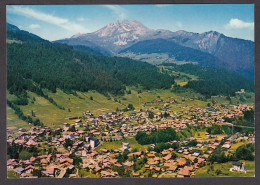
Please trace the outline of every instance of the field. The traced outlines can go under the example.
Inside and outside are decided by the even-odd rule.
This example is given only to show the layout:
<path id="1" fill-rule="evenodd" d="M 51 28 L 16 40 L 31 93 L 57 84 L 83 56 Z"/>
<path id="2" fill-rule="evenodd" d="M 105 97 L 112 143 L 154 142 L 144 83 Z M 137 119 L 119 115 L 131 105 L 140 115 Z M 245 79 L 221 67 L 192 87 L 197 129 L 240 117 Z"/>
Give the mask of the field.
<path id="1" fill-rule="evenodd" d="M 206 166 L 201 168 L 196 171 L 196 173 L 195 177 L 223 177 L 227 176 L 232 177 L 254 177 L 255 175 L 255 162 L 253 161 L 242 161 L 240 162 L 245 162 L 245 169 L 247 169 L 247 172 L 232 172 L 228 170 L 232 167 L 232 162 L 228 162 L 223 164 L 214 164 L 210 166 Z M 218 170 L 220 170 L 221 171 L 219 175 L 218 176 L 216 172 Z M 211 167 L 212 166 L 214 167 Z"/>
<path id="2" fill-rule="evenodd" d="M 18 117 L 11 108 L 7 106 L 7 127 L 14 130 L 15 131 L 16 131 L 20 128 L 24 128 L 27 129 L 31 126 L 28 123 L 18 118 Z"/>
<path id="3" fill-rule="evenodd" d="M 13 171 L 9 171 L 8 169 L 7 173 L 7 177 L 10 178 L 19 178 L 19 175 L 15 174 L 15 172 Z"/>
<path id="4" fill-rule="evenodd" d="M 84 92 L 77 92 L 77 96 L 71 94 L 67 94 L 62 91 L 58 89 L 56 93 L 52 93 L 45 91 L 58 105 L 65 108 L 65 110 L 60 109 L 56 106 L 51 103 L 46 99 L 37 95 L 37 94 L 28 91 L 29 99 L 29 104 L 25 106 L 20 106 L 25 116 L 32 116 L 32 110 L 35 114 L 34 118 L 39 118 L 45 125 L 53 128 L 60 127 L 63 122 L 73 123 L 74 122 L 68 118 L 79 117 L 83 116 L 83 112 L 90 110 L 95 115 L 102 113 L 116 111 L 116 109 L 123 109 L 129 105 L 127 104 L 133 104 L 135 108 L 135 111 L 139 111 L 141 109 L 146 109 L 141 105 L 145 102 L 149 102 L 156 99 L 161 99 L 165 101 L 170 97 L 174 97 L 180 104 L 172 104 L 172 110 L 175 111 L 186 110 L 182 104 L 181 100 L 181 96 L 176 95 L 169 90 L 155 90 L 138 92 L 138 88 L 131 88 L 131 94 L 126 94 L 122 96 L 115 96 L 111 95 L 108 97 L 104 96 L 104 95 L 94 91 Z M 29 126 L 27 123 L 21 120 L 15 115 L 13 110 L 9 107 L 7 107 L 7 123 L 8 127 L 16 127 L 16 129 L 19 127 L 28 128 Z M 184 103 L 187 105 L 194 105 L 200 107 L 205 107 L 207 103 L 202 101 L 196 100 L 188 100 Z M 8 94 L 7 96 L 9 100 L 14 100 L 16 97 L 13 95 Z M 151 106 L 150 104 L 145 107 Z M 159 107 L 162 105 L 158 105 L 158 109 Z M 91 96 L 93 100 L 90 99 Z"/>

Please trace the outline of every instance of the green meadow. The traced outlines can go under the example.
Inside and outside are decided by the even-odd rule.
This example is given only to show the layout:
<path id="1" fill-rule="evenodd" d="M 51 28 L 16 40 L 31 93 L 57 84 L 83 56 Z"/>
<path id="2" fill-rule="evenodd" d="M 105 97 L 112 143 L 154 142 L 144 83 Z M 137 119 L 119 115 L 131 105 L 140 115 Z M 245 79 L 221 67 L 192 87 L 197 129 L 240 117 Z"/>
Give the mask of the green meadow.
<path id="1" fill-rule="evenodd" d="M 58 89 L 56 93 L 52 93 L 46 90 L 43 92 L 54 100 L 59 106 L 64 107 L 64 111 L 51 103 L 46 99 L 34 93 L 28 91 L 29 100 L 29 104 L 24 106 L 19 106 L 26 116 L 32 116 L 32 110 L 34 114 L 33 119 L 39 118 L 45 125 L 54 128 L 60 127 L 64 122 L 73 123 L 73 119 L 69 118 L 82 117 L 84 111 L 91 111 L 95 115 L 102 113 L 115 111 L 117 110 L 122 110 L 132 103 L 137 113 L 140 109 L 144 110 L 150 107 L 161 109 L 162 105 L 150 104 L 143 105 L 144 102 L 150 102 L 156 99 L 166 102 L 169 97 L 175 97 L 176 103 L 171 104 L 170 110 L 174 112 L 187 111 L 186 107 L 188 106 L 204 108 L 207 104 L 212 102 L 211 100 L 203 101 L 196 99 L 201 95 L 192 91 L 180 92 L 176 92 L 169 90 L 157 89 L 159 90 L 143 90 L 138 87 L 127 87 L 127 93 L 122 96 L 115 96 L 111 94 L 106 96 L 95 91 L 83 92 L 76 92 L 76 95 L 66 93 Z M 15 127 L 16 131 L 19 128 L 29 128 L 30 126 L 24 121 L 20 120 L 11 108 L 7 106 L 7 127 Z M 7 98 L 12 101 L 16 99 L 16 95 L 12 95 L 7 92 Z M 224 97 L 218 97 L 218 102 L 224 103 L 222 99 L 226 100 L 225 103 L 229 103 Z M 245 100 L 252 103 L 254 96 L 250 95 L 250 97 Z M 194 98 L 182 101 L 182 97 Z M 233 98 L 237 100 L 238 96 Z M 128 93 L 130 89 L 131 93 Z"/>
<path id="2" fill-rule="evenodd" d="M 253 161 L 240 161 L 245 163 L 245 169 L 247 169 L 247 172 L 238 172 L 236 171 L 232 172 L 229 170 L 232 166 L 232 162 L 223 163 L 219 164 L 216 164 L 205 166 L 199 169 L 195 172 L 195 177 L 227 177 L 225 176 L 232 177 L 254 177 L 255 175 L 255 162 Z M 218 171 L 219 173 L 216 172 Z"/>

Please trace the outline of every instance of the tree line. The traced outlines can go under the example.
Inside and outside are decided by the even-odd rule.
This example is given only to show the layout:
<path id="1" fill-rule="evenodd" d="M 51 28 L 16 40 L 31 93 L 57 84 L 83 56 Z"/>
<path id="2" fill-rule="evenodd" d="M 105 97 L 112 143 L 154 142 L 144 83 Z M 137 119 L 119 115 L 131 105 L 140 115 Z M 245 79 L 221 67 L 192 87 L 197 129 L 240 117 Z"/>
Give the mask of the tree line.
<path id="1" fill-rule="evenodd" d="M 167 129 L 155 130 L 154 130 L 149 134 L 145 133 L 147 132 L 140 131 L 136 134 L 135 138 L 139 144 L 143 145 L 148 144 L 164 143 L 170 141 L 179 139 L 178 138 L 176 131 L 173 128 L 169 127 L 165 128 Z"/>

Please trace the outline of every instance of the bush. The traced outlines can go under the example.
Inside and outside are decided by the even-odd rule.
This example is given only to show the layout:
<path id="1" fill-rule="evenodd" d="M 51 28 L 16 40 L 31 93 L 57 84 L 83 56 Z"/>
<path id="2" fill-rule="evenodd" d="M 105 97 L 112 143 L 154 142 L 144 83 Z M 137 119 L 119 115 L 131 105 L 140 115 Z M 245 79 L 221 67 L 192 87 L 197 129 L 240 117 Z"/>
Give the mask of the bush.
<path id="1" fill-rule="evenodd" d="M 26 160 L 30 159 L 33 155 L 34 154 L 27 152 L 29 151 L 23 150 L 19 153 L 19 159 L 22 160 Z"/>
<path id="2" fill-rule="evenodd" d="M 248 160 L 252 161 L 254 160 L 254 156 L 253 154 L 254 150 L 254 146 L 251 144 L 246 144 L 248 145 L 243 145 L 238 147 L 236 151 L 235 155 L 238 160 Z"/>

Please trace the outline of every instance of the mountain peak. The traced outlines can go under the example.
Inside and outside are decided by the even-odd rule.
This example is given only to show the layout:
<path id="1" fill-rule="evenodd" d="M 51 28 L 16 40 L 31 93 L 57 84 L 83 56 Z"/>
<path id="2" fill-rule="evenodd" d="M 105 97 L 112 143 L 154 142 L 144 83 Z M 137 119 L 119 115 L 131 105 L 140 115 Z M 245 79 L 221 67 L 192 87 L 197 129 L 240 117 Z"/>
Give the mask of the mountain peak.
<path id="1" fill-rule="evenodd" d="M 134 21 L 124 20 L 121 22 L 119 21 L 112 23 L 109 24 L 99 30 L 93 33 L 96 34 L 100 37 L 104 37 L 116 35 L 117 33 L 117 35 L 130 33 L 130 32 L 137 35 L 143 35 L 150 30 L 146 27 L 144 25 L 137 21 Z"/>
<path id="2" fill-rule="evenodd" d="M 216 31 L 210 30 L 212 31 L 210 31 L 204 33 L 205 35 L 214 36 L 218 36 L 222 34 Z"/>
<path id="3" fill-rule="evenodd" d="M 72 38 L 76 38 L 81 36 L 85 34 L 79 33 L 76 34 L 70 37 Z"/>

